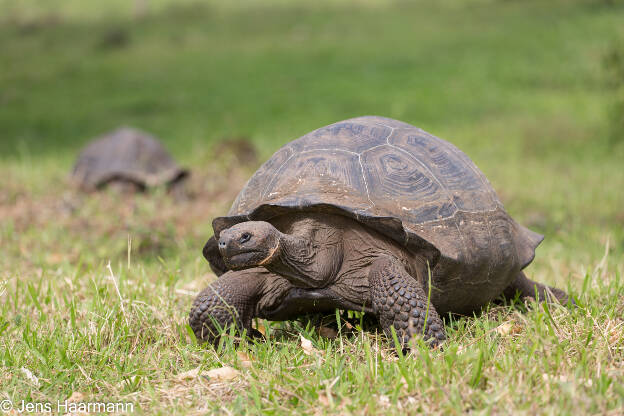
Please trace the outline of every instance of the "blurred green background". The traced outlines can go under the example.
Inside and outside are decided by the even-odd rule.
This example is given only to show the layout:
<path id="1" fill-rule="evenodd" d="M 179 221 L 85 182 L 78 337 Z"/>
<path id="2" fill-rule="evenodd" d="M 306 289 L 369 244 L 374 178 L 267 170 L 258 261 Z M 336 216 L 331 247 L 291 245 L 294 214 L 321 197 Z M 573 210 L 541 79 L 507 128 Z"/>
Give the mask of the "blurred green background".
<path id="1" fill-rule="evenodd" d="M 183 164 L 195 167 L 210 164 L 210 143 L 234 136 L 248 137 L 260 150 L 263 160 L 283 144 L 313 129 L 346 118 L 370 113 L 407 121 L 451 141 L 467 153 L 490 179 L 510 212 L 530 227 L 562 242 L 558 255 L 586 261 L 601 254 L 607 238 L 619 253 L 624 248 L 623 165 L 621 114 L 624 79 L 624 9 L 618 1 L 563 0 L 389 1 L 384 0 L 291 2 L 286 0 L 225 2 L 150 0 L 120 1 L 0 0 L 0 156 L 9 165 L 23 166 L 8 176 L 29 186 L 45 187 L 50 178 L 66 174 L 81 146 L 92 137 L 126 123 L 157 135 Z"/>

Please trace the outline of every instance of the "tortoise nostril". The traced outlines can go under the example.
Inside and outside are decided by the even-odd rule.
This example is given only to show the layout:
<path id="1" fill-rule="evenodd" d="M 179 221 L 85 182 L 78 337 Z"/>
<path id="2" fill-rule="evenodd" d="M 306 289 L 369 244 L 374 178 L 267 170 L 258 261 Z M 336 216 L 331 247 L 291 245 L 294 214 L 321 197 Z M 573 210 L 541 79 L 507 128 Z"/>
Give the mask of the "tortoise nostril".
<path id="1" fill-rule="evenodd" d="M 251 234 L 246 232 L 247 233 L 243 233 L 239 239 L 239 243 L 243 244 L 250 240 L 251 238 Z"/>
<path id="2" fill-rule="evenodd" d="M 227 245 L 225 241 L 223 240 L 219 240 L 218 245 L 219 249 L 223 249 L 226 248 L 226 244 Z"/>

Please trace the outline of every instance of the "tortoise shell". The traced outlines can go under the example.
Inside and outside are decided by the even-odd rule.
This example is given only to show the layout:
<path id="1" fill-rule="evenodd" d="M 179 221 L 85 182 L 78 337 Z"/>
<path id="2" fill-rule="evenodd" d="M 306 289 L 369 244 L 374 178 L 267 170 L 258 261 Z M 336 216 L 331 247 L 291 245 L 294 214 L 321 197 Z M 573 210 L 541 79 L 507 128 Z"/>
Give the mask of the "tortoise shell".
<path id="1" fill-rule="evenodd" d="M 102 187 L 113 181 L 121 181 L 132 182 L 142 189 L 155 186 L 175 183 L 188 175 L 188 171 L 179 167 L 160 143 L 152 136 L 135 128 L 123 127 L 114 131 L 96 138 L 82 150 L 73 169 L 72 176 L 79 186 L 86 190 L 94 190 Z"/>
<path id="2" fill-rule="evenodd" d="M 339 122 L 316 130 L 283 146 L 253 175 L 239 194 L 227 215 L 213 220 L 216 239 L 221 231 L 237 223 L 250 220 L 266 220 L 295 211 L 317 211 L 340 214 L 354 219 L 395 240 L 409 250 L 429 249 L 435 254 L 430 257 L 431 266 L 438 264 L 435 278 L 439 287 L 451 285 L 453 279 L 481 279 L 484 284 L 500 275 L 505 281 L 532 261 L 535 249 L 543 237 L 517 224 L 506 212 L 486 177 L 466 155 L 452 144 L 406 123 L 382 117 L 366 116 Z M 224 271 L 214 238 L 205 245 L 204 254 L 217 273 Z M 509 281 L 497 282 L 504 287 Z"/>

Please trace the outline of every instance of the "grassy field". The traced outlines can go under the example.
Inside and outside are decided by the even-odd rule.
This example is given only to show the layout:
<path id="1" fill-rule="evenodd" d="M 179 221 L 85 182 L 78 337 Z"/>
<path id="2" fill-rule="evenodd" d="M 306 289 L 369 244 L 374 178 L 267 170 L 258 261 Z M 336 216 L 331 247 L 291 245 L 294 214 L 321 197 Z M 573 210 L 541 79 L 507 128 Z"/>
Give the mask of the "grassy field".
<path id="1" fill-rule="evenodd" d="M 247 0 L 236 6 L 211 1 L 195 7 L 191 1 L 104 2 L 52 1 L 44 7 L 34 0 L 0 1 L 0 75 L 0 401 L 10 400 L 18 410 L 21 400 L 41 404 L 69 398 L 75 402 L 131 402 L 137 414 L 273 414 L 624 414 L 624 140 L 612 140 L 609 123 L 613 91 L 606 79 L 604 58 L 624 37 L 624 8 L 615 1 L 455 1 L 263 2 Z M 338 316 L 284 323 L 256 322 L 266 335 L 267 342 L 245 342 L 235 350 L 231 338 L 218 350 L 197 344 L 186 322 L 194 295 L 214 278 L 200 250 L 212 232 L 211 219 L 225 212 L 249 175 L 282 144 L 330 122 L 365 114 L 376 114 L 408 121 L 456 144 L 486 173 L 513 218 L 547 237 L 527 273 L 537 280 L 564 288 L 578 300 L 577 309 L 541 305 L 493 306 L 477 317 L 454 317 L 447 322 L 448 339 L 442 349 L 432 351 L 419 344 L 407 356 L 393 354 L 392 343 L 377 334 L 375 326 Z M 162 191 L 130 197 L 108 192 L 86 195 L 73 189 L 67 176 L 79 148 L 92 137 L 124 123 L 157 134 L 182 164 L 191 168 L 191 199 L 177 203 Z M 214 154 L 222 139 L 245 136 L 259 149 L 257 161 L 240 164 L 235 153 Z M 220 376 L 210 370 L 232 367 Z"/>

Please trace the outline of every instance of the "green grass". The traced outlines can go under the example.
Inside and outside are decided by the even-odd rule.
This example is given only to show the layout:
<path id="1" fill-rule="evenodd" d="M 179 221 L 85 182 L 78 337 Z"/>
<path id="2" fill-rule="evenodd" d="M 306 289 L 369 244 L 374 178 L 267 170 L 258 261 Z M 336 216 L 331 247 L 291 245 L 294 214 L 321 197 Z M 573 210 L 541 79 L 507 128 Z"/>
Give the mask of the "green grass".
<path id="1" fill-rule="evenodd" d="M 0 84 L 0 400 L 55 402 L 79 391 L 87 401 L 129 401 L 144 414 L 260 413 L 347 414 L 620 414 L 624 412 L 624 189 L 624 149 L 610 138 L 610 104 L 614 98 L 602 64 L 610 46 L 624 37 L 624 8 L 597 1 L 498 1 L 442 2 L 323 1 L 308 3 L 247 1 L 237 6 L 212 2 L 194 8 L 188 0 L 175 8 L 167 0 L 148 2 L 152 8 L 139 14 L 126 2 L 51 2 L 45 7 L 34 1 L 0 1 Z M 514 219 L 547 236 L 527 274 L 536 279 L 568 290 L 580 303 L 575 310 L 543 305 L 492 307 L 477 317 L 453 318 L 446 326 L 449 337 L 442 351 L 417 345 L 407 357 L 394 355 L 391 343 L 367 324 L 364 331 L 341 320 L 339 338 L 327 339 L 310 322 L 260 323 L 266 330 L 267 342 L 244 342 L 237 350 L 229 339 L 219 351 L 195 343 L 186 322 L 193 296 L 214 278 L 200 251 L 212 231 L 211 218 L 223 214 L 257 164 L 240 168 L 231 157 L 214 159 L 212 146 L 224 137 L 247 136 L 258 147 L 261 161 L 286 142 L 330 122 L 365 114 L 378 114 L 408 121 L 457 144 L 487 175 Z M 90 138 L 123 123 L 157 134 L 181 163 L 191 168 L 194 198 L 177 204 L 161 191 L 129 198 L 109 192 L 84 196 L 73 189 L 66 175 L 78 150 Z M 241 371 L 232 381 L 179 376 L 199 367 L 199 373 L 227 365 Z M 317 351 L 306 355 L 299 335 L 311 340 Z"/>

